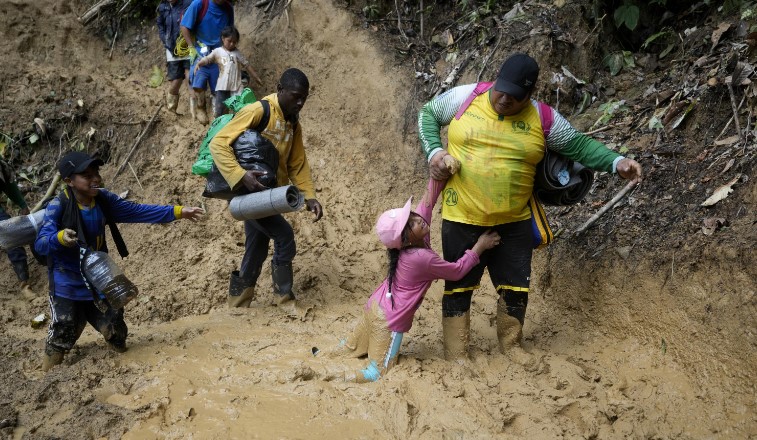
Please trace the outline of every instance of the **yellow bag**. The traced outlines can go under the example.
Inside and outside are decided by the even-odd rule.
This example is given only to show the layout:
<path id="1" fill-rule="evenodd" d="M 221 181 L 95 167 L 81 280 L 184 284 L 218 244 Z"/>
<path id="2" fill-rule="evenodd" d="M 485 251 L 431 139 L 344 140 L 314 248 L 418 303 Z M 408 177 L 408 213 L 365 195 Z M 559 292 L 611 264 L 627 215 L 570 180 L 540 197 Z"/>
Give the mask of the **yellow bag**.
<path id="1" fill-rule="evenodd" d="M 531 220 L 532 228 L 533 248 L 535 249 L 544 247 L 550 244 L 553 240 L 554 236 L 547 219 L 546 214 L 541 204 L 533 194 L 529 200 L 529 206 L 531 210 Z"/>

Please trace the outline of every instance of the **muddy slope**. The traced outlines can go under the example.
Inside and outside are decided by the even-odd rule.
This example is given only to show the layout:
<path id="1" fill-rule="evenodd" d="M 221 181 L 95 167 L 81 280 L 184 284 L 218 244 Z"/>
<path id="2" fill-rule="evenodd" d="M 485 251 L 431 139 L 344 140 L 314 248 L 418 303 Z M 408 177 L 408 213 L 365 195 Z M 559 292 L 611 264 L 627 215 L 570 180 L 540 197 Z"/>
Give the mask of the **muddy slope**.
<path id="1" fill-rule="evenodd" d="M 4 66 L 2 129 L 15 134 L 41 114 L 51 121 L 51 136 L 18 152 L 28 164 L 54 163 L 63 147 L 85 140 L 85 148 L 107 150 L 112 158 L 103 171 L 108 187 L 141 202 L 204 205 L 209 213 L 203 224 L 125 225 L 121 228 L 132 254 L 121 266 L 140 287 L 141 297 L 127 309 L 131 349 L 121 356 L 109 351 L 90 327 L 61 366 L 44 376 L 38 368 L 46 331 L 30 329 L 29 319 L 47 309 L 43 295 L 28 305 L 17 296 L 10 265 L 0 264 L 0 437 L 15 438 L 510 438 L 746 438 L 757 435 L 755 412 L 755 360 L 754 183 L 744 182 L 720 211 L 735 221 L 711 239 L 699 235 L 697 223 L 675 227 L 666 205 L 681 196 L 679 174 L 671 178 L 670 156 L 658 154 L 645 132 L 602 134 L 607 143 L 622 138 L 648 169 L 648 182 L 583 238 L 564 237 L 537 256 L 524 344 L 537 360 L 527 369 L 498 354 L 492 322 L 496 308 L 494 290 L 485 282 L 474 298 L 470 363 L 461 366 L 442 360 L 440 313 L 441 282 L 433 285 L 404 344 L 400 365 L 378 384 L 358 385 L 342 382 L 345 372 L 362 367 L 362 361 L 313 358 L 310 348 L 331 346 L 350 331 L 360 306 L 383 276 L 385 256 L 371 229 L 377 213 L 422 192 L 426 174 L 414 135 L 404 137 L 406 102 L 415 102 L 413 69 L 381 47 L 377 33 L 363 29 L 356 17 L 325 0 L 294 1 L 290 12 L 266 26 L 248 1 L 237 6 L 242 50 L 250 56 L 271 92 L 282 69 L 297 66 L 311 77 L 312 90 L 302 120 L 308 154 L 326 217 L 315 224 L 307 211 L 289 215 L 298 236 L 295 282 L 303 303 L 297 312 L 272 307 L 270 277 L 262 275 L 250 310 L 228 310 L 224 305 L 229 273 L 241 260 L 243 230 L 220 202 L 201 199 L 202 180 L 188 172 L 204 130 L 185 116 L 160 112 L 158 127 L 141 145 L 130 169 L 115 179 L 115 171 L 161 99 L 161 91 L 146 86 L 151 66 L 164 63 L 154 27 L 133 25 L 108 61 L 109 45 L 87 36 L 75 20 L 88 2 L 14 0 L 0 4 L 1 34 L 14 48 Z M 578 225 L 624 184 L 611 176 L 600 176 L 600 184 L 582 209 L 550 211 L 557 224 Z M 536 35 L 523 46 L 543 53 L 544 73 L 572 60 L 550 57 L 548 37 Z M 594 57 L 593 46 L 576 57 L 574 74 L 589 77 L 592 70 L 577 61 Z M 701 147 L 684 133 L 677 137 L 692 159 Z M 558 18 L 588 34 L 574 13 L 555 11 Z M 45 291 L 45 268 L 34 265 L 34 288 Z M 646 231 L 667 229 L 681 241 L 677 244 Z M 477 67 L 463 74 L 462 82 L 476 80 Z M 438 218 L 432 245 L 440 251 Z M 28 31 L 28 16 L 41 32 Z M 541 98 L 552 99 L 545 84 Z M 178 111 L 187 114 L 185 98 Z"/>

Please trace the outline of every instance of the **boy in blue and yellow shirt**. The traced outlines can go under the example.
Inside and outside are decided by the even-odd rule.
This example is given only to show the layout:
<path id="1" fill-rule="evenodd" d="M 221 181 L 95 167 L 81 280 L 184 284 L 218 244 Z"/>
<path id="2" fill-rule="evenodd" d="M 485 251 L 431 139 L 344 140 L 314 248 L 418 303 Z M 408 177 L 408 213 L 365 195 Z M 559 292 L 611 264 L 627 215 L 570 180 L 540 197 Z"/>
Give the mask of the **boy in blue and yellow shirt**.
<path id="1" fill-rule="evenodd" d="M 105 239 L 105 224 L 109 225 L 114 240 L 122 257 L 127 254 L 125 245 L 114 223 L 166 223 L 182 218 L 197 221 L 204 212 L 201 208 L 194 207 L 147 205 L 127 201 L 102 188 L 102 180 L 98 169 L 104 163 L 82 152 L 70 152 L 62 158 L 57 167 L 67 187 L 47 205 L 42 226 L 35 242 L 35 251 L 48 258 L 49 296 L 51 320 L 43 360 L 43 370 L 47 371 L 53 366 L 62 362 L 64 353 L 72 348 L 88 322 L 103 335 L 110 347 L 119 352 L 125 351 L 128 330 L 123 318 L 123 309 L 114 309 L 106 304 L 106 310 L 102 311 L 96 306 L 94 297 L 100 293 L 90 291 L 81 274 L 78 248 L 83 247 L 102 252 L 108 251 Z"/>

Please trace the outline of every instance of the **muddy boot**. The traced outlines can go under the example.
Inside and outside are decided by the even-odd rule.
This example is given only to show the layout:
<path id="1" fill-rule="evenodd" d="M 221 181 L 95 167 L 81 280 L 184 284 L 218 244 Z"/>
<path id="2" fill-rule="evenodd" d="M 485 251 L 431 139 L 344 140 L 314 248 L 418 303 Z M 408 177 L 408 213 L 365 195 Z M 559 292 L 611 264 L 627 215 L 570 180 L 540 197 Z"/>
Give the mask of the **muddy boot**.
<path id="1" fill-rule="evenodd" d="M 279 265 L 271 264 L 273 286 L 276 297 L 275 304 L 280 305 L 295 300 L 295 296 L 292 290 L 293 288 L 293 275 L 292 262 Z"/>
<path id="2" fill-rule="evenodd" d="M 58 365 L 62 363 L 64 356 L 64 352 L 52 351 L 50 355 L 46 352 L 43 354 L 42 371 L 46 372 L 50 370 L 53 366 Z"/>
<path id="3" fill-rule="evenodd" d="M 125 343 L 126 342 L 118 342 L 106 341 L 108 345 L 109 349 L 110 349 L 118 353 L 125 353 L 128 349 L 128 348 Z"/>
<path id="4" fill-rule="evenodd" d="M 468 349 L 470 334 L 470 312 L 468 311 L 456 316 L 443 316 L 442 320 L 443 332 L 444 358 L 449 361 L 463 361 L 468 359 Z"/>
<path id="5" fill-rule="evenodd" d="M 254 297 L 254 284 L 246 280 L 239 276 L 239 271 L 232 271 L 230 279 L 228 299 L 228 305 L 230 308 L 239 307 L 249 307 Z"/>
<path id="6" fill-rule="evenodd" d="M 497 303 L 497 313 L 496 317 L 497 329 L 497 334 L 500 352 L 509 357 L 515 362 L 521 365 L 529 371 L 531 371 L 537 367 L 538 361 L 534 356 L 524 350 L 521 345 L 522 335 L 522 325 L 518 318 L 508 314 L 506 304 L 501 296 Z"/>
<path id="7" fill-rule="evenodd" d="M 189 109 L 192 120 L 196 120 L 196 99 L 194 96 L 190 96 L 189 102 Z"/>
<path id="8" fill-rule="evenodd" d="M 178 105 L 179 95 L 169 94 L 168 93 L 167 96 L 166 100 L 167 104 L 167 109 L 172 112 L 176 113 L 176 112 Z"/>
<path id="9" fill-rule="evenodd" d="M 32 290 L 27 281 L 23 281 L 20 283 L 20 287 L 21 293 L 22 295 L 25 300 L 30 301 L 34 300 L 37 296 L 35 292 Z"/>
<path id="10" fill-rule="evenodd" d="M 204 93 L 196 95 L 196 109 L 195 116 L 198 121 L 199 122 L 204 125 L 208 123 L 208 117 L 206 111 L 206 97 Z"/>

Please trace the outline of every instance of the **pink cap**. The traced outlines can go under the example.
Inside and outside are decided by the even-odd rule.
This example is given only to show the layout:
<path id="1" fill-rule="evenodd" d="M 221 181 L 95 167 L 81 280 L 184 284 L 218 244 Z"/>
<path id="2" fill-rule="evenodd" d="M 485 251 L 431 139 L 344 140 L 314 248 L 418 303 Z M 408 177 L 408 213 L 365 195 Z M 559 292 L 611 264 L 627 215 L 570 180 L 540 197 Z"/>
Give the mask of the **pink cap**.
<path id="1" fill-rule="evenodd" d="M 412 197 L 406 203 L 403 208 L 397 208 L 386 211 L 382 213 L 377 222 L 376 227 L 376 231 L 380 240 L 387 248 L 400 249 L 402 246 L 402 232 L 406 225 L 411 211 Z"/>

